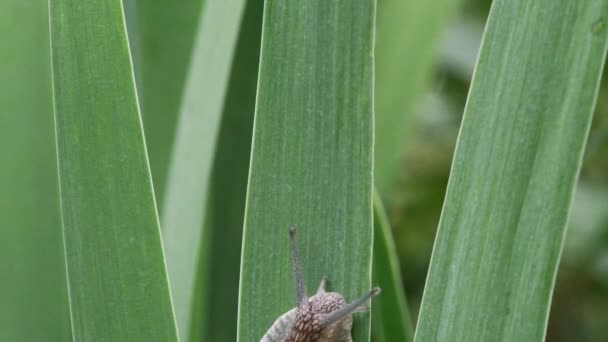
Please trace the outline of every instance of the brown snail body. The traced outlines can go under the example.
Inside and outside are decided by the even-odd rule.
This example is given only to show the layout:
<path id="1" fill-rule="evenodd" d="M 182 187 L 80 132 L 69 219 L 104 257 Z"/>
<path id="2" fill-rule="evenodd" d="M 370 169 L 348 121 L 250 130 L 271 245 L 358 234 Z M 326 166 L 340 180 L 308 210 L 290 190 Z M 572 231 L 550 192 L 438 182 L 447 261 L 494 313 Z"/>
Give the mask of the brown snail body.
<path id="1" fill-rule="evenodd" d="M 263 336 L 260 342 L 352 342 L 351 332 L 352 326 L 352 313 L 368 310 L 363 305 L 367 300 L 380 293 L 380 288 L 375 288 L 355 301 L 348 303 L 340 293 L 326 291 L 326 277 L 322 279 L 316 294 L 309 299 L 306 295 L 304 289 L 303 273 L 298 254 L 295 239 L 295 228 L 291 227 L 289 231 L 291 239 L 292 255 L 296 283 L 297 307 L 287 312 L 278 318 Z"/>

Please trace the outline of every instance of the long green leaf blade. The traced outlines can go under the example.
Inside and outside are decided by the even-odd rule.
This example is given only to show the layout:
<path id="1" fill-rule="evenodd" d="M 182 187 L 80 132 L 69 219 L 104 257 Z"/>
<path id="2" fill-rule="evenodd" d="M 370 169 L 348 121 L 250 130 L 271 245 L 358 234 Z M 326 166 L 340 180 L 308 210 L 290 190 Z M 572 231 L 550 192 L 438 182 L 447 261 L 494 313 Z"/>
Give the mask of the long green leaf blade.
<path id="1" fill-rule="evenodd" d="M 307 289 L 316 289 L 322 276 L 328 275 L 330 289 L 341 292 L 349 301 L 369 291 L 371 285 L 373 122 L 372 93 L 374 0 L 354 2 L 349 0 L 288 2 L 272 0 L 265 3 L 262 45 L 252 152 L 248 189 L 243 243 L 237 341 L 258 341 L 277 317 L 295 306 L 295 288 L 289 250 L 288 227 L 296 224 Z M 353 336 L 355 341 L 369 341 L 369 314 L 355 314 Z"/>
<path id="2" fill-rule="evenodd" d="M 573 191 L 579 169 L 606 50 L 608 0 L 571 1 L 567 0 L 498 0 L 493 3 L 465 112 L 416 332 L 416 341 L 542 341 L 544 337 L 549 305 Z"/>
<path id="3" fill-rule="evenodd" d="M 232 61 L 245 2 L 241 0 L 207 0 L 204 6 L 181 109 L 172 161 L 170 167 L 166 197 L 163 208 L 162 223 L 169 275 L 172 286 L 172 295 L 175 305 L 176 316 L 181 339 L 187 341 L 189 337 L 195 287 L 195 279 L 205 219 L 204 215 L 217 138 Z"/>
<path id="4" fill-rule="evenodd" d="M 57 170 L 53 144 L 53 123 L 50 69 L 47 0 L 24 1 L 20 0 L 0 1 L 0 75 L 0 177 L 0 273 L 2 277 L 0 284 L 0 341 L 21 341 L 40 342 L 69 340 L 69 316 L 57 188 Z"/>
<path id="5" fill-rule="evenodd" d="M 235 341 L 236 337 L 241 248 L 243 224 L 255 104 L 263 8 L 263 0 L 249 0 L 246 4 L 236 48 L 220 126 L 211 179 L 205 225 L 204 245 L 208 246 L 206 251 L 201 250 L 199 262 L 200 275 L 196 278 L 197 286 L 195 292 L 203 297 L 200 308 L 193 304 L 193 321 L 190 342 L 209 341 Z"/>
<path id="6" fill-rule="evenodd" d="M 176 332 L 164 262 L 160 233 L 137 100 L 122 9 L 121 0 L 86 2 L 75 0 L 50 0 L 51 43 L 57 147 L 63 227 L 73 333 L 74 341 L 177 341 Z"/>
<path id="7" fill-rule="evenodd" d="M 382 287 L 382 295 L 373 302 L 372 309 L 372 331 L 375 342 L 387 342 L 396 341 L 409 342 L 413 340 L 414 332 L 403 286 L 396 249 L 393 239 L 392 234 L 380 196 L 376 193 L 374 197 L 374 240 L 373 263 L 373 285 Z"/>

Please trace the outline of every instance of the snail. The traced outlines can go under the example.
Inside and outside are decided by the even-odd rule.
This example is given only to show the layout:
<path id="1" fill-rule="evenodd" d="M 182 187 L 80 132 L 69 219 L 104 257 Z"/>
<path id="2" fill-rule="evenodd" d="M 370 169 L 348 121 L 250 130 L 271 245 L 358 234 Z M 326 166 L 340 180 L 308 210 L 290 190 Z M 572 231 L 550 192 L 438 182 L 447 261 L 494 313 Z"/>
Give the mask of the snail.
<path id="1" fill-rule="evenodd" d="M 323 277 L 315 295 L 308 298 L 305 292 L 303 274 L 295 239 L 296 229 L 292 226 L 289 230 L 291 242 L 291 250 L 296 286 L 296 307 L 279 317 L 262 337 L 261 342 L 352 342 L 351 330 L 352 326 L 352 314 L 356 312 L 363 312 L 368 309 L 363 305 L 370 299 L 380 293 L 380 288 L 376 287 L 364 295 L 350 303 L 346 303 L 344 297 L 339 293 L 326 291 L 327 277 Z"/>

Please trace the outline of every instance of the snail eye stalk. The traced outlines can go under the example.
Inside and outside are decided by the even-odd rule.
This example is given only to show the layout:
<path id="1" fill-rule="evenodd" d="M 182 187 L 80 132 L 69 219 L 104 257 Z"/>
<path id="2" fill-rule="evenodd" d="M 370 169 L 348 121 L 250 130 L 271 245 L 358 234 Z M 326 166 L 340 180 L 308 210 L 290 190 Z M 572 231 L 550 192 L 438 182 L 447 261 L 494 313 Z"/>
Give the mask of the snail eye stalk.
<path id="1" fill-rule="evenodd" d="M 295 237 L 296 233 L 296 226 L 290 226 L 289 232 L 291 243 L 291 251 L 293 264 L 293 268 L 295 280 L 296 292 L 296 301 L 297 307 L 308 305 L 308 299 L 305 293 L 304 286 L 304 280 L 302 266 L 300 260 Z"/>

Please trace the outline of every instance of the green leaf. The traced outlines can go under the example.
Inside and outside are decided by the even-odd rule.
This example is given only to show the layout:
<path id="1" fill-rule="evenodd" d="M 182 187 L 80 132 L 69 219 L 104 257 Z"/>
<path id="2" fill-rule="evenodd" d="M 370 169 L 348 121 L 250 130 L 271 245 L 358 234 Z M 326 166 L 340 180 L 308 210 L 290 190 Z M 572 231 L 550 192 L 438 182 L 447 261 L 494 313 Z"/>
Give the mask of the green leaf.
<path id="1" fill-rule="evenodd" d="M 177 120 L 189 66 L 193 57 L 192 53 L 203 6 L 206 0 L 182 0 L 173 2 L 148 0 L 124 0 L 127 11 L 127 17 L 131 51 L 134 60 L 138 90 L 155 193 L 160 208 L 164 200 L 171 153 L 175 137 Z"/>
<path id="2" fill-rule="evenodd" d="M 457 341 L 539 341 L 544 339 L 549 306 L 572 196 L 580 166 L 606 50 L 608 0 L 571 1 L 567 0 L 498 0 L 493 3 L 462 124 L 416 333 L 416 341 L 452 340 Z"/>
<path id="3" fill-rule="evenodd" d="M 380 0 L 378 6 L 376 43 L 375 80 L 376 139 L 375 144 L 375 184 L 383 198 L 389 198 L 404 150 L 406 137 L 409 131 L 409 122 L 423 93 L 428 87 L 436 57 L 436 47 L 450 16 L 461 1 L 453 0 L 421 1 L 417 0 Z"/>
<path id="4" fill-rule="evenodd" d="M 170 281 L 172 285 L 172 296 L 175 306 L 176 317 L 181 340 L 188 341 L 191 328 L 195 290 L 195 277 L 199 260 L 199 249 L 202 242 L 206 204 L 217 138 L 230 72 L 231 63 L 236 43 L 245 1 L 241 0 L 206 0 L 195 45 L 181 109 L 176 136 L 176 140 L 169 173 L 167 191 L 162 213 L 163 235 Z"/>
<path id="5" fill-rule="evenodd" d="M 251 0 L 247 2 L 236 49 L 218 137 L 209 190 L 208 209 L 206 216 L 204 243 L 207 247 L 205 251 L 201 251 L 199 265 L 203 270 L 196 279 L 197 285 L 195 292 L 204 296 L 201 306 L 193 302 L 193 320 L 192 329 L 197 330 L 191 334 L 191 341 L 235 341 L 237 325 L 238 289 L 240 271 L 241 245 L 247 183 L 256 92 L 263 8 L 263 0 Z M 197 314 L 205 317 L 195 318 Z"/>
<path id="6" fill-rule="evenodd" d="M 340 292 L 350 301 L 369 291 L 371 285 L 373 130 L 372 86 L 373 80 L 373 40 L 375 0 L 355 2 L 349 0 L 288 2 L 271 0 L 265 2 L 263 34 L 254 133 L 245 218 L 239 301 L 238 341 L 258 341 L 277 317 L 295 306 L 295 288 L 289 249 L 288 226 L 298 226 L 298 241 L 308 289 L 316 289 L 323 275 L 329 276 L 329 289 Z M 359 313 L 354 317 L 353 336 L 355 341 L 369 341 L 369 314 Z"/>
<path id="7" fill-rule="evenodd" d="M 164 263 L 160 234 L 130 58 L 121 1 L 111 0 L 84 2 L 73 0 L 50 0 L 51 45 L 57 149 L 63 228 L 67 267 L 73 335 L 74 341 L 177 341 L 177 336 Z"/>
<path id="8" fill-rule="evenodd" d="M 0 61 L 0 174 L 0 273 L 2 277 L 0 284 L 0 341 L 37 342 L 70 340 L 68 304 L 57 189 L 57 171 L 54 148 L 47 0 L 26 1 L 9 0 L 0 2 Z"/>
<path id="9" fill-rule="evenodd" d="M 379 286 L 382 290 L 381 296 L 374 300 L 372 307 L 372 331 L 375 342 L 392 341 L 398 341 L 409 342 L 413 340 L 413 329 L 409 311 L 407 305 L 400 270 L 398 257 L 392 234 L 380 196 L 375 192 L 374 201 L 374 235 L 373 266 L 373 280 L 374 286 Z"/>

